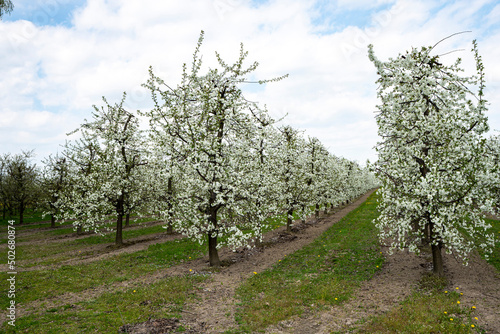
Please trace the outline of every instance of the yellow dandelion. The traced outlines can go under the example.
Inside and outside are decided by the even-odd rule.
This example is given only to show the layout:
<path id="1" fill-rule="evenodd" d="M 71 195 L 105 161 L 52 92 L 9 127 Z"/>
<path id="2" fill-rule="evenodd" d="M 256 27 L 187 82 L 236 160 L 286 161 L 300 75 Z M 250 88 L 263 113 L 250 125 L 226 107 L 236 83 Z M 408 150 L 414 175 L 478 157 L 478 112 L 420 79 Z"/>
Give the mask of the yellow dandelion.
<path id="1" fill-rule="evenodd" d="M 444 313 L 445 314 L 447 314 L 446 310 Z"/>
<path id="2" fill-rule="evenodd" d="M 450 321 L 453 321 L 453 318 L 450 318 Z"/>
<path id="3" fill-rule="evenodd" d="M 474 328 L 476 326 L 473 324 L 471 324 L 471 328 Z"/>
<path id="4" fill-rule="evenodd" d="M 257 272 L 254 272 L 254 274 L 257 274 Z"/>
<path id="5" fill-rule="evenodd" d="M 476 307 L 474 306 L 472 306 L 472 309 L 476 309 Z"/>
<path id="6" fill-rule="evenodd" d="M 463 295 L 463 293 L 460 293 L 460 295 Z"/>
<path id="7" fill-rule="evenodd" d="M 457 304 L 460 304 L 460 301 L 457 301 Z"/>
<path id="8" fill-rule="evenodd" d="M 188 258 L 191 259 L 191 257 Z"/>
<path id="9" fill-rule="evenodd" d="M 320 255 L 317 256 L 320 257 Z"/>
<path id="10" fill-rule="evenodd" d="M 379 268 L 379 266 L 376 266 L 376 268 Z"/>
<path id="11" fill-rule="evenodd" d="M 133 290 L 134 294 L 136 291 L 137 290 Z"/>
<path id="12" fill-rule="evenodd" d="M 448 291 L 443 292 L 446 293 L 448 293 Z"/>
<path id="13" fill-rule="evenodd" d="M 478 320 L 478 317 L 473 318 L 476 320 Z"/>
<path id="14" fill-rule="evenodd" d="M 456 287 L 456 290 L 460 289 L 458 288 L 460 287 Z"/>
<path id="15" fill-rule="evenodd" d="M 278 261 L 281 262 L 281 260 Z"/>
<path id="16" fill-rule="evenodd" d="M 337 300 L 337 298 L 334 299 Z"/>
<path id="17" fill-rule="evenodd" d="M 189 269 L 190 272 L 192 272 L 192 269 Z"/>

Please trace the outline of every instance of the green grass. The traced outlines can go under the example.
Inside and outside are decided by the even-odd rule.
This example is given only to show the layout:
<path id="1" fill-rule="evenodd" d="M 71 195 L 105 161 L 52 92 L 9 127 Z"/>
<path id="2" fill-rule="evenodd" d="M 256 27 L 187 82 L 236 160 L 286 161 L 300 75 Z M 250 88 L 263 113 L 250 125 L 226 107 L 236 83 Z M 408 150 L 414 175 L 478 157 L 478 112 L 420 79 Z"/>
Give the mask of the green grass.
<path id="1" fill-rule="evenodd" d="M 86 247 L 99 244 L 113 244 L 115 239 L 115 231 L 102 236 L 96 234 L 82 238 L 70 240 L 71 241 L 18 246 L 16 252 L 16 256 L 20 267 L 29 267 L 30 265 L 25 265 L 26 262 L 36 259 L 42 259 L 42 261 L 37 261 L 31 265 L 47 265 L 74 258 L 76 255 L 70 252 L 81 250 L 84 256 Z M 123 232 L 123 239 L 125 243 L 130 239 L 151 234 L 166 232 L 161 224 L 137 229 L 125 229 Z M 6 257 L 0 258 L 0 263 L 7 263 Z M 44 234 L 38 236 L 42 238 Z M 18 238 L 17 242 L 22 242 Z"/>
<path id="2" fill-rule="evenodd" d="M 376 271 L 380 269 L 384 261 L 379 249 L 376 231 L 372 221 L 378 214 L 375 201 L 376 195 L 372 195 L 368 200 L 357 209 L 351 212 L 338 223 L 334 225 L 310 245 L 284 258 L 272 268 L 262 273 L 258 273 L 241 285 L 237 290 L 237 294 L 241 302 L 236 315 L 236 319 L 240 326 L 239 330 L 243 332 L 259 331 L 271 325 L 295 315 L 299 315 L 309 309 L 320 309 L 325 306 L 339 304 L 348 299 L 353 290 L 357 288 L 362 281 L 370 279 Z"/>
<path id="3" fill-rule="evenodd" d="M 8 221 L 13 220 L 15 221 L 15 225 L 19 227 L 25 228 L 25 224 L 38 223 L 36 222 L 49 221 L 42 224 L 44 225 L 47 224 L 47 226 L 50 226 L 50 216 L 46 216 L 45 218 L 42 218 L 43 214 L 43 211 L 29 209 L 24 212 L 23 219 L 24 223 L 23 225 L 19 225 L 19 214 L 15 213 L 12 215 L 6 215 L 6 219 L 0 218 L 0 226 L 5 227 L 8 225 Z M 2 217 L 2 213 L 0 211 L 0 217 Z"/>
<path id="4" fill-rule="evenodd" d="M 150 246 L 147 250 L 140 251 L 133 253 L 117 255 L 106 259 L 85 264 L 73 265 L 64 265 L 56 269 L 46 270 L 39 270 L 28 272 L 19 272 L 17 276 L 17 291 L 16 298 L 18 303 L 25 303 L 40 299 L 53 298 L 67 292 L 77 293 L 87 289 L 133 279 L 160 269 L 169 267 L 189 259 L 189 257 L 196 258 L 204 255 L 206 246 L 187 239 L 180 239 Z M 0 297 L 0 307 L 6 307 L 8 302 L 6 290 L 2 290 Z M 4 282 L 7 275 L 3 273 L 0 277 Z"/>
<path id="5" fill-rule="evenodd" d="M 50 222 L 40 222 L 37 224 L 21 225 L 23 226 L 15 225 L 18 235 L 17 240 L 20 242 L 30 241 L 42 239 L 46 237 L 68 234 L 73 236 L 76 235 L 72 222 L 68 221 L 61 224 L 57 223 L 55 228 L 50 228 Z M 158 220 L 156 218 L 146 217 L 135 217 L 130 219 L 130 228 L 142 223 Z M 7 226 L 0 226 L 0 244 L 6 243 L 7 239 L 6 230 L 7 232 Z M 112 218 L 107 226 L 115 227 L 115 222 Z M 35 232 L 28 235 L 24 235 L 24 231 Z M 110 233 L 114 235 L 114 231 Z M 123 230 L 127 232 L 127 229 Z"/>
<path id="6" fill-rule="evenodd" d="M 425 334 L 432 333 L 471 333 L 484 332 L 478 327 L 474 312 L 473 305 L 466 305 L 459 303 L 461 295 L 456 291 L 446 291 L 444 287 L 446 286 L 446 280 L 430 274 L 423 277 L 420 282 L 420 288 L 409 297 L 400 305 L 394 308 L 387 313 L 370 319 L 358 332 L 363 333 Z"/>
<path id="7" fill-rule="evenodd" d="M 150 285 L 139 285 L 131 287 L 123 291 L 105 293 L 94 299 L 73 304 L 66 304 L 58 307 L 40 311 L 34 314 L 16 319 L 15 329 L 4 323 L 3 327 L 5 333 L 77 333 L 83 332 L 106 333 L 117 333 L 118 328 L 126 324 L 132 324 L 146 321 L 150 318 L 182 318 L 181 313 L 186 302 L 195 298 L 196 286 L 207 278 L 193 275 L 187 276 L 166 278 Z"/>

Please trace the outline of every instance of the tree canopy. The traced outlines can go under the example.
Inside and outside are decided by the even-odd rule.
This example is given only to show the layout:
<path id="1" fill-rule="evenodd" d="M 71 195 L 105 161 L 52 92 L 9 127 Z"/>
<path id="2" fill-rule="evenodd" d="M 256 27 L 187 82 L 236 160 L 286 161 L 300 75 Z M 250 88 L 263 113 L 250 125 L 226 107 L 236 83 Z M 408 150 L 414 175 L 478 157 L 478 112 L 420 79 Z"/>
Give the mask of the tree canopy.
<path id="1" fill-rule="evenodd" d="M 472 51 L 475 57 L 477 74 L 470 77 L 461 76 L 460 57 L 451 66 L 444 65 L 439 57 L 431 55 L 433 47 L 416 48 L 383 62 L 377 59 L 370 44 L 369 57 L 377 69 L 378 96 L 381 101 L 376 119 L 381 139 L 377 146 L 378 160 L 373 167 L 383 184 L 381 191 L 382 199 L 380 204 L 381 214 L 377 221 L 381 238 L 390 238 L 393 248 L 408 248 L 412 251 L 418 251 L 419 242 L 431 243 L 433 254 L 434 272 L 443 275 L 441 248 L 455 253 L 466 261 L 468 255 L 475 246 L 487 249 L 493 245 L 493 237 L 487 233 L 489 226 L 484 222 L 483 213 L 491 211 L 491 202 L 487 193 L 478 187 L 480 173 L 485 167 L 485 140 L 482 135 L 488 130 L 486 111 L 486 102 L 483 97 L 484 87 L 483 65 L 474 40 Z"/>

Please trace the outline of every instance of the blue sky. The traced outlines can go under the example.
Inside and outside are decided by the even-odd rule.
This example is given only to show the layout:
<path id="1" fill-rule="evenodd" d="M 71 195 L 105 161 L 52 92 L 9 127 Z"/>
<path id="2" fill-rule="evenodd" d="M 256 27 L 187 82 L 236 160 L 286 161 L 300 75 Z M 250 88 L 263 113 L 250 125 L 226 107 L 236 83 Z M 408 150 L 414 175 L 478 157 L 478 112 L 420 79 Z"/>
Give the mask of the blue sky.
<path id="1" fill-rule="evenodd" d="M 214 51 L 218 51 L 228 62 L 236 59 L 241 41 L 249 52 L 249 61 L 258 61 L 260 65 L 254 78 L 263 79 L 289 74 L 286 80 L 261 86 L 243 86 L 247 98 L 266 105 L 271 115 L 277 118 L 287 115 L 282 122 L 303 130 L 305 135 L 318 137 L 333 154 L 364 163 L 366 159 L 376 160 L 377 127 L 373 116 L 376 109 L 376 72 L 367 57 L 367 44 L 372 43 L 380 60 L 394 57 L 413 47 L 432 45 L 441 39 L 459 31 L 473 31 L 447 40 L 436 47 L 436 54 L 465 49 L 444 57 L 443 61 L 453 62 L 456 57 L 463 57 L 466 70 L 474 70 L 470 48 L 473 39 L 477 39 L 486 71 L 490 126 L 500 131 L 500 5 L 499 1 L 479 0 L 436 1 L 382 0 L 188 0 L 184 1 L 66 0 L 13 0 L 15 8 L 0 23 L 0 153 L 17 153 L 23 150 L 35 149 L 38 161 L 51 153 L 56 153 L 68 138 L 66 134 L 79 126 L 85 118 L 91 118 L 92 105 L 101 105 L 103 95 L 112 103 L 119 101 L 124 90 L 128 93 L 127 107 L 131 109 L 148 109 L 151 105 L 148 93 L 141 86 L 147 78 L 148 66 L 153 66 L 157 74 L 173 86 L 179 81 L 182 63 L 190 61 L 200 30 L 205 30 L 205 40 L 202 51 L 206 66 L 216 66 Z"/>
<path id="2" fill-rule="evenodd" d="M 86 2 L 85 0 L 54 0 L 44 1 L 14 0 L 15 10 L 11 13 L 6 15 L 3 19 L 5 21 L 28 20 L 38 26 L 64 26 L 69 28 L 72 26 L 72 22 L 73 15 L 76 10 L 85 6 Z"/>

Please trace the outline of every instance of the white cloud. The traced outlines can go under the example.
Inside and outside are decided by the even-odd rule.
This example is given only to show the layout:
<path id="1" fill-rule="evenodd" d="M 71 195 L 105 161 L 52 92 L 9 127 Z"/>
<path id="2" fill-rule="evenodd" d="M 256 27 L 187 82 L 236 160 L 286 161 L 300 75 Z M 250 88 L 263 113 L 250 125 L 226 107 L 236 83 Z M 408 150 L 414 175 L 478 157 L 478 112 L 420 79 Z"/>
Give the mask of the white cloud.
<path id="1" fill-rule="evenodd" d="M 190 62 L 201 29 L 206 33 L 202 53 L 206 66 L 216 66 L 215 49 L 228 61 L 237 60 L 240 41 L 249 52 L 249 60 L 261 63 L 254 76 L 260 80 L 289 73 L 290 77 L 281 82 L 268 84 L 263 87 L 244 87 L 249 99 L 266 104 L 272 115 L 278 117 L 288 114 L 284 122 L 305 130 L 307 135 L 316 136 L 335 154 L 363 162 L 368 158 L 374 161 L 377 128 L 373 116 L 376 103 L 376 72 L 367 57 L 367 44 L 372 43 L 380 60 L 395 56 L 414 46 L 431 45 L 443 38 L 458 31 L 473 30 L 471 34 L 460 35 L 445 41 L 436 48 L 437 55 L 461 47 L 468 51 L 446 57 L 451 61 L 458 56 L 464 57 L 464 66 L 471 66 L 470 41 L 477 37 L 486 68 L 488 83 L 487 97 L 490 101 L 490 119 L 492 128 L 500 129 L 499 105 L 500 101 L 500 73 L 498 43 L 500 32 L 498 25 L 499 6 L 494 7 L 484 18 L 478 14 L 489 1 L 473 2 L 459 0 L 452 3 L 428 1 L 339 1 L 330 9 L 338 14 L 345 10 L 372 10 L 371 20 L 361 26 L 347 24 L 341 31 L 327 33 L 314 24 L 313 18 L 319 14 L 314 0 L 271 0 L 258 5 L 242 0 L 222 0 L 160 1 L 88 0 L 87 4 L 74 12 L 72 26 L 36 26 L 27 21 L 0 22 L 0 97 L 2 101 L 0 128 L 1 134 L 2 151 L 15 152 L 29 144 L 34 148 L 43 143 L 38 154 L 44 157 L 64 142 L 65 135 L 91 114 L 93 104 L 101 105 L 101 96 L 105 95 L 110 103 L 118 102 L 124 90 L 128 92 L 128 104 L 132 109 L 149 107 L 149 95 L 140 85 L 146 81 L 148 67 L 152 65 L 156 73 L 174 86 L 180 80 L 182 62 Z M 21 124 L 29 119 L 30 125 Z"/>

